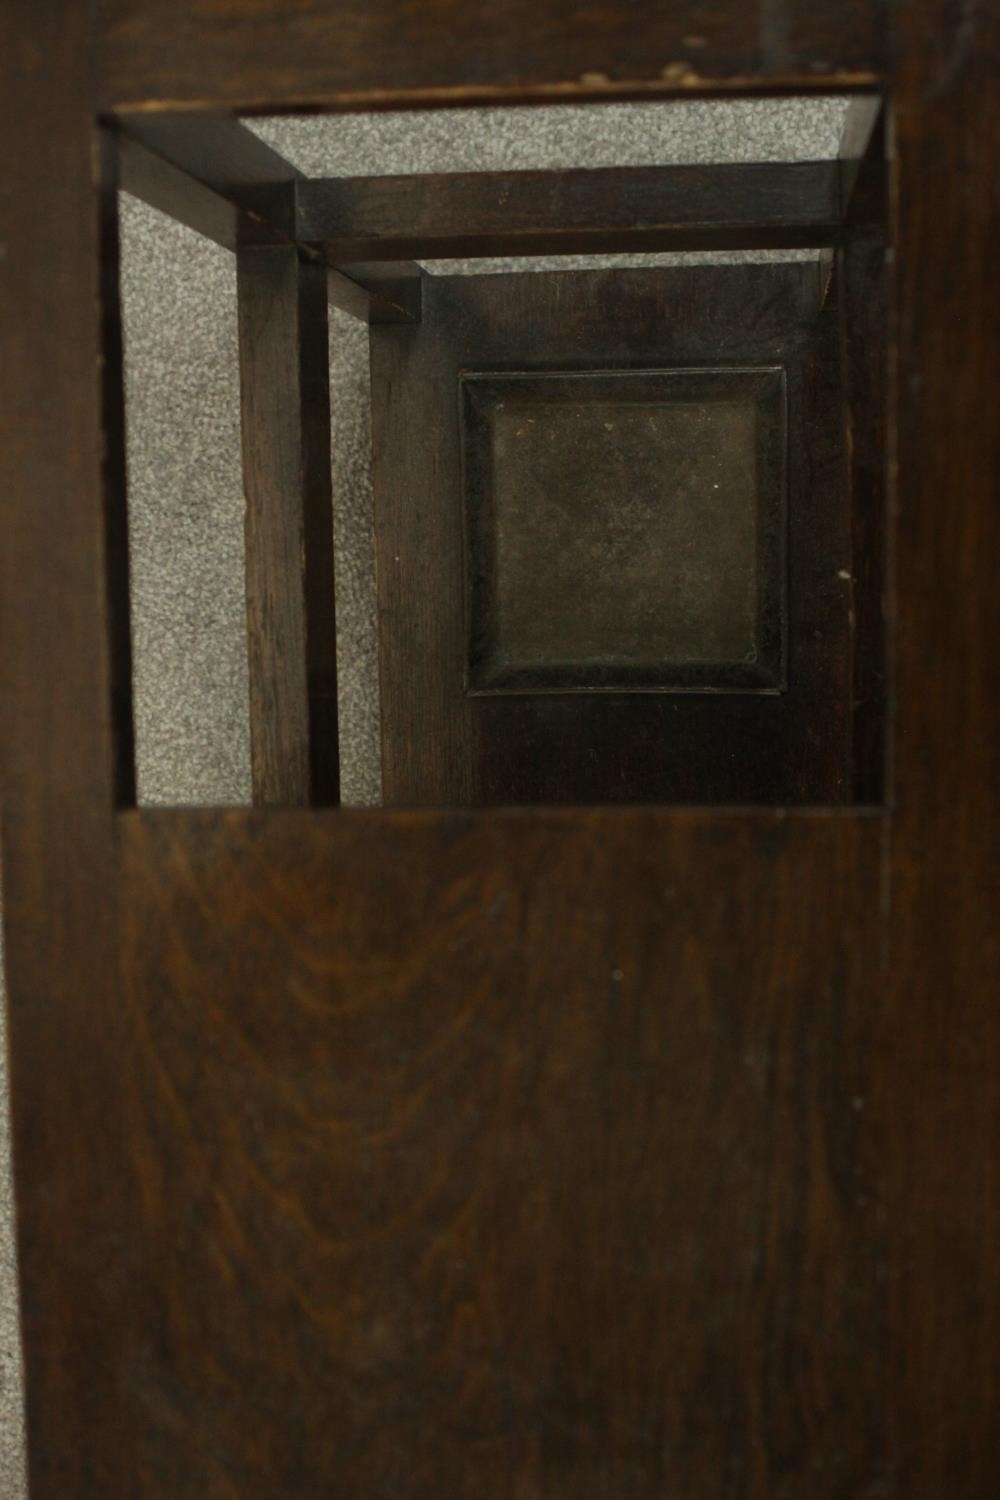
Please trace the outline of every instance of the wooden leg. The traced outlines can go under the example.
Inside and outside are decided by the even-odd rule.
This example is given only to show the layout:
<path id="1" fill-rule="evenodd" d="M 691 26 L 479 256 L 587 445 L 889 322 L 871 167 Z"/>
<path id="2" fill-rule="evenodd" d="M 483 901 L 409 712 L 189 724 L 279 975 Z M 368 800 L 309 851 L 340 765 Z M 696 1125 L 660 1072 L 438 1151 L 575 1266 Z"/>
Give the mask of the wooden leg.
<path id="1" fill-rule="evenodd" d="M 253 797 L 257 805 L 336 805 L 339 795 L 333 545 L 330 464 L 326 269 L 302 258 L 293 246 L 244 249 L 237 254 L 244 482 L 246 501 L 246 561 Z"/>

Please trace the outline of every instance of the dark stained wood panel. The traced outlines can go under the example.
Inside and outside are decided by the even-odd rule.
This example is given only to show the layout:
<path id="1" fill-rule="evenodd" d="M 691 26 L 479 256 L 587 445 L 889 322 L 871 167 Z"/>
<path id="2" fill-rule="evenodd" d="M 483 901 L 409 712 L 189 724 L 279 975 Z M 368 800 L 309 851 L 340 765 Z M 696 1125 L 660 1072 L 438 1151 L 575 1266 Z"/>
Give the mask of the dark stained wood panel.
<path id="1" fill-rule="evenodd" d="M 858 99 L 848 109 L 840 147 L 842 206 L 849 230 L 835 253 L 829 297 L 837 303 L 841 332 L 841 368 L 850 464 L 852 559 L 850 571 L 851 612 L 853 621 L 852 750 L 853 801 L 874 806 L 886 799 L 889 650 L 889 414 L 890 264 L 888 208 L 889 178 L 885 111 L 874 100 Z"/>
<path id="2" fill-rule="evenodd" d="M 807 162 L 450 174 L 303 180 L 296 185 L 296 234 L 301 241 L 323 242 L 330 263 L 386 257 L 398 259 L 725 248 L 769 248 L 824 244 L 836 237 L 840 216 L 838 162 Z"/>
<path id="3" fill-rule="evenodd" d="M 854 802 L 873 805 L 884 800 L 886 789 L 887 630 L 888 458 L 887 445 L 888 325 L 886 245 L 881 232 L 853 234 L 837 255 L 833 289 L 841 320 L 844 393 L 849 444 L 852 535 L 850 585 L 853 638 L 851 753 Z"/>
<path id="4" fill-rule="evenodd" d="M 133 1235 L 143 1248 L 152 1312 L 131 1366 L 125 1420 L 142 1451 L 135 1493 L 171 1496 L 274 1494 L 480 1500 L 662 1500 L 665 1495 L 844 1500 L 881 1493 L 885 1272 L 871 1095 L 877 973 L 879 819 L 862 817 L 641 813 L 343 814 L 127 814 L 121 826 L 128 919 L 122 959 L 133 1048 L 125 1151 L 145 1189 Z"/>
<path id="5" fill-rule="evenodd" d="M 326 267 L 304 260 L 294 246 L 242 249 L 237 256 L 249 685 L 253 801 L 260 805 L 334 805 L 340 800 L 333 524 L 330 457 L 330 402 Z"/>
<path id="6" fill-rule="evenodd" d="M 886 1153 L 891 1179 L 894 1495 L 924 1500 L 943 1494 L 990 1500 L 1000 1477 L 1000 1318 L 998 1152 L 1000 1148 L 1000 1033 L 997 863 L 1000 611 L 995 571 L 1000 542 L 997 475 L 1000 470 L 1000 305 L 996 269 L 1000 182 L 996 167 L 1000 138 L 1000 10 L 988 4 L 957 7 L 940 0 L 897 6 L 898 85 L 896 103 L 896 310 L 895 661 L 894 816 L 886 898 L 891 905 L 891 990 L 886 997 L 886 1087 L 893 1133 Z"/>
<path id="7" fill-rule="evenodd" d="M 836 311 L 820 305 L 821 275 L 816 263 L 778 264 L 427 278 L 421 329 L 372 329 L 373 471 L 380 649 L 384 798 L 391 805 L 451 806 L 612 802 L 834 804 L 849 800 L 850 650 L 849 593 L 850 543 Z M 542 693 L 472 698 L 463 691 L 470 644 L 462 605 L 467 567 L 463 537 L 458 389 L 461 372 L 677 369 L 784 366 L 788 401 L 788 692 L 778 696 L 725 693 Z M 573 507 L 573 483 L 560 503 Z"/>
<path id="8" fill-rule="evenodd" d="M 12 1124 L 16 1170 L 21 1329 L 26 1356 L 26 1407 L 32 1497 L 108 1496 L 133 1494 L 131 1432 L 118 1423 L 127 1323 L 138 1305 L 138 1268 L 126 1227 L 136 1219 L 129 1165 L 123 1157 L 120 1081 L 127 1069 L 117 977 L 117 891 L 113 809 L 132 789 L 129 750 L 121 390 L 114 357 L 119 340 L 113 182 L 87 94 L 90 55 L 86 8 L 39 0 L 0 7 L 0 323 L 0 702 L 0 774 Z"/>
<path id="9" fill-rule="evenodd" d="M 32 1500 L 341 1495 L 367 1500 L 666 1500 L 994 1500 L 1000 1468 L 1000 1292 L 997 1279 L 1000 1034 L 995 907 L 997 551 L 996 72 L 1000 19 L 988 5 L 919 0 L 895 5 L 893 394 L 887 436 L 894 488 L 890 811 L 885 816 L 654 812 L 115 814 L 129 790 L 123 717 L 123 528 L 112 205 L 89 80 L 100 72 L 82 6 L 18 0 L 0 9 L 0 310 L 6 349 L 0 368 L 0 767 L 21 1296 Z M 598 94 L 770 85 L 878 62 L 880 5 L 646 7 L 345 5 L 108 1 L 104 102 L 344 104 L 358 88 L 375 102 Z M 688 30 L 704 41 L 696 78 L 675 60 Z"/>
<path id="10" fill-rule="evenodd" d="M 660 690 L 779 692 L 785 688 L 786 504 L 786 381 L 781 367 L 554 373 L 469 373 L 460 378 L 467 654 L 465 688 L 468 693 Z"/>
<path id="11" fill-rule="evenodd" d="M 416 5 L 403 0 L 300 0 L 292 7 L 280 0 L 241 5 L 234 0 L 101 0 L 98 11 L 103 54 L 102 101 L 104 108 L 225 105 L 240 108 L 499 102 L 529 99 L 597 99 L 643 94 L 690 94 L 712 89 L 806 88 L 872 82 L 884 65 L 885 9 L 879 0 L 700 0 L 680 5 L 635 4 L 633 0 L 509 0 L 501 5 L 455 0 Z"/>

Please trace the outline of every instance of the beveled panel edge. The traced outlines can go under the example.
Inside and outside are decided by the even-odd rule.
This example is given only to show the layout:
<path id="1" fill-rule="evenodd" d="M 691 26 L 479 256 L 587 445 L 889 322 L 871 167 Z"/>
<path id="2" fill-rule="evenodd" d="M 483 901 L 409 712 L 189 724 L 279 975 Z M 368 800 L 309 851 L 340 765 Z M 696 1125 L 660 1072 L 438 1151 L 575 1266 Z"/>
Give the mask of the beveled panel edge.
<path id="1" fill-rule="evenodd" d="M 787 689 L 788 503 L 788 398 L 786 366 L 782 364 L 712 364 L 702 365 L 521 370 L 460 370 L 458 383 L 461 441 L 465 635 L 468 642 L 463 689 L 468 697 L 500 697 L 551 694 L 695 694 L 780 695 Z M 625 667 L 562 663 L 517 667 L 501 663 L 486 676 L 477 676 L 472 668 L 477 615 L 471 560 L 475 540 L 470 523 L 470 449 L 486 440 L 479 420 L 491 397 L 491 388 L 510 386 L 538 387 L 579 384 L 588 395 L 623 379 L 635 383 L 729 376 L 740 394 L 752 395 L 759 408 L 770 397 L 775 400 L 776 421 L 757 433 L 757 446 L 771 444 L 778 471 L 777 496 L 772 508 L 773 536 L 761 562 L 762 598 L 758 607 L 758 636 L 765 644 L 763 658 L 741 664 L 729 661 L 637 662 Z M 722 399 L 718 389 L 706 393 L 706 401 Z M 482 475 L 491 474 L 491 464 L 481 463 Z"/>

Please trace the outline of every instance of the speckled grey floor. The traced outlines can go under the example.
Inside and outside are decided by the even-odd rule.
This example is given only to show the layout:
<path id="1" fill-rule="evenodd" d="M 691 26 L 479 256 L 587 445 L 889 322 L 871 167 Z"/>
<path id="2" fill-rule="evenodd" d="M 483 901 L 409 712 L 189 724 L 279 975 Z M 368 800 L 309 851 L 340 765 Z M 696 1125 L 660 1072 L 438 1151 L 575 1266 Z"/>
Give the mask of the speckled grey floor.
<path id="1" fill-rule="evenodd" d="M 122 200 L 136 715 L 140 798 L 147 803 L 242 803 L 249 799 L 238 388 L 234 262 L 229 255 L 132 200 Z M 836 100 L 616 106 L 255 121 L 254 129 L 311 176 L 736 160 L 812 159 L 835 155 L 844 106 Z M 368 449 L 366 329 L 335 312 L 331 321 L 332 430 L 344 797 L 351 803 L 378 801 L 377 706 Z M 12 1205 L 8 1156 L 3 1008 L 0 996 L 0 1500 L 19 1500 L 25 1495 Z"/>

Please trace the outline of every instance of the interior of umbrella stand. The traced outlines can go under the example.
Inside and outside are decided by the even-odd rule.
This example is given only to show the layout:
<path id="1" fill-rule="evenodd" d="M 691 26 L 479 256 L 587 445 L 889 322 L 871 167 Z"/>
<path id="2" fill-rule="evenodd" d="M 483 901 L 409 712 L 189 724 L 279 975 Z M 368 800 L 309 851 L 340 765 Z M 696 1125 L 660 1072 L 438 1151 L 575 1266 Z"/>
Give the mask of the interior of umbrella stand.
<path id="1" fill-rule="evenodd" d="M 883 796 L 884 161 L 878 98 L 838 96 L 220 120 L 137 115 L 118 138 L 134 716 L 139 801 L 170 804 L 498 805 L 607 803 L 876 805 Z"/>

